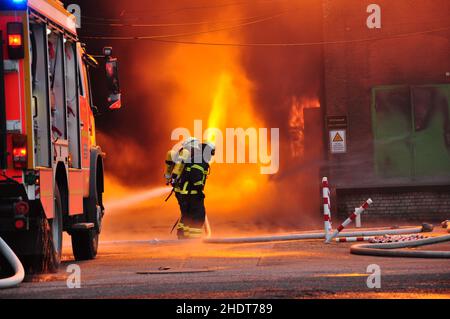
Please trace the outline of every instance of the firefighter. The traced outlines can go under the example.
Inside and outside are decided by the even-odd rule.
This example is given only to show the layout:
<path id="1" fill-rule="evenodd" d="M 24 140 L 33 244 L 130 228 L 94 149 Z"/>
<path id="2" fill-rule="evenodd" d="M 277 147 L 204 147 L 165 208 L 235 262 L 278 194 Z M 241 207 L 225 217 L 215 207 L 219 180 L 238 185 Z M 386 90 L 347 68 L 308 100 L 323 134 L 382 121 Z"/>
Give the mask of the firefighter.
<path id="1" fill-rule="evenodd" d="M 209 170 L 209 164 L 215 152 L 215 146 L 211 143 L 206 143 L 200 144 L 198 140 L 194 138 L 189 138 L 183 144 L 181 149 L 177 152 L 170 151 L 166 160 L 166 169 L 165 178 L 174 188 L 175 194 L 179 204 L 181 213 L 181 217 L 177 225 L 177 235 L 179 239 L 201 238 L 202 234 L 202 228 L 205 222 L 206 213 L 204 203 L 205 196 L 203 191 Z"/>

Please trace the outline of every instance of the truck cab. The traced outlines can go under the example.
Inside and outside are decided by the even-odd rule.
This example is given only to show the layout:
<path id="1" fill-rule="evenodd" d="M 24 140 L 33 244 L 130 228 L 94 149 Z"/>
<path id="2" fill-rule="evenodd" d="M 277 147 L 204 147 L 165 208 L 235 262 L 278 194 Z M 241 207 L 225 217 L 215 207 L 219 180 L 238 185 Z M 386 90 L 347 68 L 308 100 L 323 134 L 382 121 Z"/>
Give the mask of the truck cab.
<path id="1" fill-rule="evenodd" d="M 94 106 L 92 97 L 95 84 L 90 82 L 89 73 L 103 63 L 105 67 L 105 87 L 109 95 L 105 110 L 117 110 L 121 108 L 121 99 L 118 77 L 118 61 L 111 56 L 112 48 L 106 48 L 98 60 L 87 53 L 85 46 L 78 39 L 76 17 L 67 11 L 59 0 L 2 0 L 0 6 L 0 235 L 13 249 L 30 272 L 56 271 L 61 259 L 63 230 L 71 236 L 73 252 L 76 260 L 92 259 L 96 257 L 101 224 L 105 210 L 102 199 L 104 188 L 104 153 L 96 141 L 94 116 L 99 110 Z"/>

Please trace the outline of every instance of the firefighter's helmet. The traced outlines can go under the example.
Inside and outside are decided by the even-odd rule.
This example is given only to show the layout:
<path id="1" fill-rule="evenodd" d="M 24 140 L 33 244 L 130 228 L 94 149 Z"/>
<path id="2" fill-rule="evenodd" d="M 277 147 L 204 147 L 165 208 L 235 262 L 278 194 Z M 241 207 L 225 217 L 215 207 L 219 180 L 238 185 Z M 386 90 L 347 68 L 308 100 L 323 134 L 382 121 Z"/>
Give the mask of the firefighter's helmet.
<path id="1" fill-rule="evenodd" d="M 197 138 L 193 137 L 189 137 L 182 143 L 182 147 L 186 149 L 191 149 L 196 148 L 198 149 L 200 145 L 200 141 Z"/>

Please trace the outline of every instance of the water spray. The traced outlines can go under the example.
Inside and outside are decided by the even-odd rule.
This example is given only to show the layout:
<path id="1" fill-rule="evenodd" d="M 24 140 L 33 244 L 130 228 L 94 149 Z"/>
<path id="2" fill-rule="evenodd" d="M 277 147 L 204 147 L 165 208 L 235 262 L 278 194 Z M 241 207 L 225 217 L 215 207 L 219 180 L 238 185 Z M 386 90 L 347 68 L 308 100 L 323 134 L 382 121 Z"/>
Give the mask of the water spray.
<path id="1" fill-rule="evenodd" d="M 160 197 L 168 193 L 168 187 L 158 187 L 154 188 L 144 191 L 140 192 L 134 195 L 128 196 L 127 197 L 111 201 L 107 203 L 108 210 L 117 210 L 125 208 L 129 208 L 130 206 L 134 206 L 143 202 L 149 200 Z"/>

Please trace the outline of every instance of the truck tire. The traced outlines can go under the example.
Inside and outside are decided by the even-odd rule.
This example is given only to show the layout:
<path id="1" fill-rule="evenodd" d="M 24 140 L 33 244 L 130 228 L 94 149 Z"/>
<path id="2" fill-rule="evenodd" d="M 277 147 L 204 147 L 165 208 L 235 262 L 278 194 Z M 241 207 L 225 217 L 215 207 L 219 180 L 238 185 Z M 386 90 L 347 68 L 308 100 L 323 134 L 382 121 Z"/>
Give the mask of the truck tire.
<path id="1" fill-rule="evenodd" d="M 102 226 L 102 219 L 104 214 L 103 199 L 103 189 L 98 187 L 99 178 L 103 178 L 103 171 L 97 171 L 104 166 L 97 163 L 101 160 L 101 150 L 97 148 L 91 151 L 91 169 L 90 174 L 89 197 L 84 199 L 84 220 L 95 225 L 92 229 L 78 230 L 71 233 L 72 241 L 72 249 L 74 257 L 77 261 L 94 259 L 96 257 L 98 248 L 99 236 Z M 103 181 L 101 181 L 101 185 L 103 185 Z"/>
<path id="2" fill-rule="evenodd" d="M 53 273 L 57 272 L 61 261 L 62 249 L 62 233 L 63 229 L 62 216 L 62 204 L 61 197 L 58 186 L 56 184 L 54 195 L 54 219 L 48 220 L 44 217 L 40 220 L 38 229 L 35 231 L 36 247 L 39 247 L 39 251 L 36 251 L 34 255 L 28 256 L 24 256 L 23 261 L 27 273 L 35 274 L 52 272 Z"/>
<path id="3" fill-rule="evenodd" d="M 99 234 L 95 228 L 90 229 L 77 231 L 72 233 L 71 237 L 72 241 L 72 248 L 74 256 L 76 261 L 90 260 L 95 258 L 97 254 Z"/>

